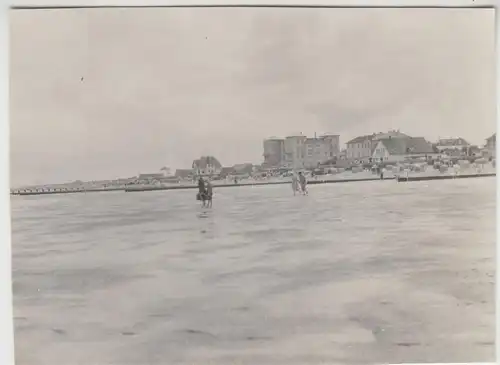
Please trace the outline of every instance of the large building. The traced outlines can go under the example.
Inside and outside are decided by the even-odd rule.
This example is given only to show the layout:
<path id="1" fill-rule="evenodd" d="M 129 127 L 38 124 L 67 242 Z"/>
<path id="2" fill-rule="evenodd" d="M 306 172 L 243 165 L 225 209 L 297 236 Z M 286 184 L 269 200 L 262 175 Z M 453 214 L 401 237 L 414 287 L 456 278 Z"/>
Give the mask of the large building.
<path id="1" fill-rule="evenodd" d="M 264 167 L 281 167 L 298 169 L 303 168 L 313 168 L 326 161 L 334 159 L 340 154 L 339 135 L 327 134 L 317 137 L 309 138 L 303 134 L 289 136 L 283 139 L 271 138 L 264 141 Z"/>
<path id="2" fill-rule="evenodd" d="M 330 161 L 336 158 L 340 155 L 339 135 L 323 135 L 323 136 L 311 138 L 307 138 L 304 145 L 305 153 L 303 161 L 304 167 L 310 168 L 319 166 L 318 165 L 327 161 Z"/>
<path id="3" fill-rule="evenodd" d="M 398 130 L 393 130 L 383 133 L 381 132 L 357 137 L 351 140 L 346 143 L 346 159 L 363 160 L 367 160 L 373 156 L 374 149 L 377 144 L 379 140 L 389 138 L 408 138 L 409 136 L 403 133 Z"/>
<path id="4" fill-rule="evenodd" d="M 266 167 L 280 167 L 284 159 L 284 141 L 285 140 L 273 137 L 263 141 L 263 147 L 264 151 L 263 155 L 264 157 L 264 161 L 263 165 Z"/>
<path id="5" fill-rule="evenodd" d="M 294 135 L 292 136 L 287 136 L 284 141 L 284 158 L 282 162 L 282 166 L 288 168 L 303 168 L 303 161 L 305 153 L 304 149 L 304 145 L 307 137 L 303 135 Z"/>
<path id="6" fill-rule="evenodd" d="M 375 135 L 366 135 L 357 137 L 351 140 L 346 143 L 346 159 L 359 159 L 370 158 L 372 154 L 373 150 L 373 139 Z"/>

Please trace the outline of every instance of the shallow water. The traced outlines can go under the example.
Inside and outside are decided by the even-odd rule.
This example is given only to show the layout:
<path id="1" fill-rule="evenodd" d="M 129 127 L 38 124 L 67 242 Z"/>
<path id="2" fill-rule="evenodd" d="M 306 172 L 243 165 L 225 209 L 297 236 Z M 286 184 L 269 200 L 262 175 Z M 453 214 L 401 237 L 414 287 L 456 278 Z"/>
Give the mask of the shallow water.
<path id="1" fill-rule="evenodd" d="M 318 363 L 481 362 L 494 361 L 495 184 L 495 178 L 404 183 L 382 181 L 310 186 L 310 196 L 293 196 L 289 185 L 216 189 L 213 209 L 201 209 L 192 190 L 131 193 L 118 192 L 24 197 L 12 196 L 12 238 L 16 360 L 18 364 L 314 364 Z"/>

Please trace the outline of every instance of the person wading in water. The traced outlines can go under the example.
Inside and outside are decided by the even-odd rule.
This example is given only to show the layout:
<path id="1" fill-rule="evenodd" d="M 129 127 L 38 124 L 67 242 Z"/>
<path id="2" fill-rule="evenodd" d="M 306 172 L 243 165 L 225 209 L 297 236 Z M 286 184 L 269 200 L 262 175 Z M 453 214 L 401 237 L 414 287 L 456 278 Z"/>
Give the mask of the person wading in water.
<path id="1" fill-rule="evenodd" d="M 292 175 L 292 188 L 294 196 L 296 195 L 296 194 L 299 189 L 299 182 L 296 174 L 295 171 Z"/>
<path id="2" fill-rule="evenodd" d="M 198 181 L 198 187 L 199 191 L 197 194 L 197 200 L 203 201 L 202 202 L 202 207 L 205 207 L 206 201 L 205 203 L 206 199 L 205 194 L 206 194 L 205 187 L 205 183 L 202 177 L 200 177 Z"/>
<path id="3" fill-rule="evenodd" d="M 299 172 L 299 181 L 302 193 L 304 194 L 302 195 L 306 195 L 308 194 L 307 189 L 307 181 L 305 175 L 301 172 Z"/>
<path id="4" fill-rule="evenodd" d="M 213 188 L 212 184 L 211 183 L 209 179 L 206 184 L 206 197 L 207 203 L 206 201 L 206 206 L 211 208 L 212 206 Z"/>

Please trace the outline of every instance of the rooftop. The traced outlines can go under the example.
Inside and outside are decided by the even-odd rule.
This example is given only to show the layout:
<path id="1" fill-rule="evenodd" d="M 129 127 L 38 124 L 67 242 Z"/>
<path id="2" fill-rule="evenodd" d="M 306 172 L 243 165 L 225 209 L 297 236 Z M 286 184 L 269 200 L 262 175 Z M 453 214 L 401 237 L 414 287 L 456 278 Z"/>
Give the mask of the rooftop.
<path id="1" fill-rule="evenodd" d="M 365 135 L 357 137 L 347 142 L 347 144 L 359 143 L 367 141 L 371 141 L 374 138 L 375 134 L 370 134 L 372 135 Z"/>
<path id="2" fill-rule="evenodd" d="M 402 133 L 398 130 L 391 130 L 387 132 L 383 132 L 373 133 L 369 135 L 365 135 L 357 137 L 347 142 L 347 144 L 360 143 L 367 141 L 378 140 L 390 137 L 397 138 L 410 138 L 409 136 L 403 133 Z"/>
<path id="3" fill-rule="evenodd" d="M 222 168 L 222 166 L 218 160 L 214 157 L 212 156 L 202 156 L 201 158 L 193 161 L 192 167 L 195 168 L 195 167 L 200 168 L 205 168 L 209 165 L 211 165 L 215 167 L 216 168 Z"/>
<path id="4" fill-rule="evenodd" d="M 432 144 L 427 141 L 422 137 L 409 137 L 407 138 L 386 138 L 380 140 L 391 155 L 403 155 L 409 153 L 424 154 L 429 153 L 433 153 L 434 151 Z"/>

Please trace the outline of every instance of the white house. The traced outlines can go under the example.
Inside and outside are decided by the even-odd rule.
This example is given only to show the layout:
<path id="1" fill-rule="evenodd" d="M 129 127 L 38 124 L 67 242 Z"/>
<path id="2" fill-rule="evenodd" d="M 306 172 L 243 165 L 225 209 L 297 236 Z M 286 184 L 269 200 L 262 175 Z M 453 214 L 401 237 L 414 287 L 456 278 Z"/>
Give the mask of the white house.
<path id="1" fill-rule="evenodd" d="M 389 138 L 378 140 L 373 152 L 372 157 L 372 162 L 400 162 L 413 157 L 426 157 L 433 156 L 437 154 L 430 143 L 422 137 L 409 137 L 407 138 Z"/>
<path id="2" fill-rule="evenodd" d="M 486 139 L 487 144 L 486 142 L 485 148 L 487 152 L 488 155 L 494 157 L 496 156 L 496 133 L 493 134 L 493 135 Z"/>
<path id="3" fill-rule="evenodd" d="M 372 157 L 375 147 L 378 143 L 378 141 L 384 139 L 389 138 L 393 139 L 402 138 L 410 138 L 407 134 L 402 133 L 398 130 L 391 130 L 387 132 L 374 133 L 370 135 L 366 135 L 357 137 L 351 140 L 346 143 L 346 158 L 349 159 L 363 160 L 365 161 Z"/>
<path id="4" fill-rule="evenodd" d="M 448 151 L 463 151 L 467 149 L 467 148 L 471 146 L 466 140 L 460 137 L 456 137 L 458 138 L 443 138 L 439 139 L 435 145 L 436 147 L 439 151 L 444 153 Z"/>
<path id="5" fill-rule="evenodd" d="M 199 160 L 194 160 L 192 166 L 193 174 L 196 176 L 208 176 L 219 175 L 222 170 L 222 166 L 216 158 L 212 156 L 202 156 Z"/>

